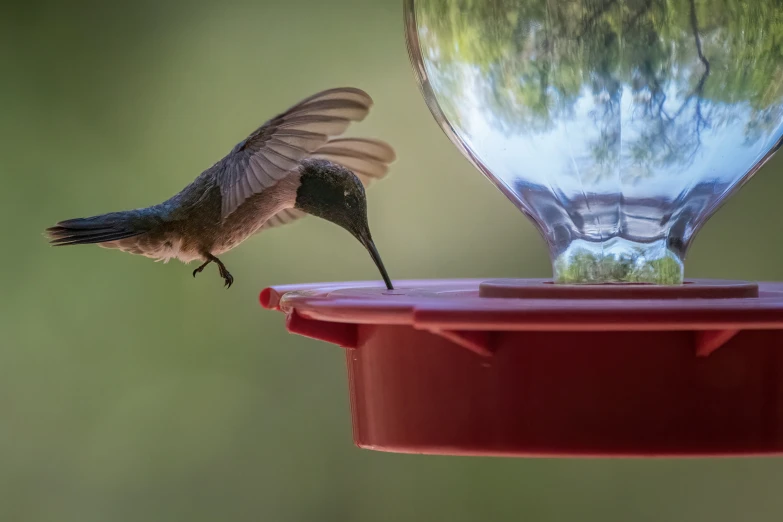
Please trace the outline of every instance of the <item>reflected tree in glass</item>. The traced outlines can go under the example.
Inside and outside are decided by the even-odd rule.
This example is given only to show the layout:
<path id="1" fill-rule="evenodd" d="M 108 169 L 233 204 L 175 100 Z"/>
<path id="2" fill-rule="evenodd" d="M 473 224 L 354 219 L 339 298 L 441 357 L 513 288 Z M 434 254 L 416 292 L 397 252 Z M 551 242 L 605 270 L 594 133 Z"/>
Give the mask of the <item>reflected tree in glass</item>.
<path id="1" fill-rule="evenodd" d="M 549 245 L 556 282 L 638 282 L 677 284 L 683 281 L 683 260 L 696 232 L 731 193 L 749 179 L 780 145 L 783 128 L 783 1 L 697 0 L 406 0 L 406 28 L 410 55 L 428 105 L 454 144 L 522 211 L 531 218 Z"/>

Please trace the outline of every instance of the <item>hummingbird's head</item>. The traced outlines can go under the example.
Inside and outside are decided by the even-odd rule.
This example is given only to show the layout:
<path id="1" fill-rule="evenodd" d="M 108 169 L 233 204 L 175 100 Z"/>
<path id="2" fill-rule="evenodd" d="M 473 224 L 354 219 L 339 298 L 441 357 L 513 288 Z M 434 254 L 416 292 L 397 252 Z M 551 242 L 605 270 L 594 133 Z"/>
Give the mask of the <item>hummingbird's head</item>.
<path id="1" fill-rule="evenodd" d="M 393 290 L 392 284 L 372 239 L 367 218 L 367 205 L 364 186 L 355 174 L 341 165 L 325 160 L 310 159 L 302 162 L 300 169 L 300 185 L 297 190 L 295 208 L 338 225 L 352 234 L 368 251 L 379 270 L 388 289 Z"/>

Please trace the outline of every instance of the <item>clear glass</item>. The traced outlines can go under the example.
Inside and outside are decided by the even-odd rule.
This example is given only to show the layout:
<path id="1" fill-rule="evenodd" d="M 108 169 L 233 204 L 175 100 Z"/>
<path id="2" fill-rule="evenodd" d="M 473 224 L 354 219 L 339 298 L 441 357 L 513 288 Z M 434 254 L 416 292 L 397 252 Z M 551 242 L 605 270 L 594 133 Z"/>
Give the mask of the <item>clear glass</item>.
<path id="1" fill-rule="evenodd" d="M 406 36 L 412 64 L 430 110 L 451 140 L 537 227 L 549 245 L 555 281 L 573 283 L 616 282 L 682 283 L 685 254 L 696 232 L 727 197 L 747 181 L 780 146 L 783 126 L 783 1 L 774 0 L 405 0 Z"/>

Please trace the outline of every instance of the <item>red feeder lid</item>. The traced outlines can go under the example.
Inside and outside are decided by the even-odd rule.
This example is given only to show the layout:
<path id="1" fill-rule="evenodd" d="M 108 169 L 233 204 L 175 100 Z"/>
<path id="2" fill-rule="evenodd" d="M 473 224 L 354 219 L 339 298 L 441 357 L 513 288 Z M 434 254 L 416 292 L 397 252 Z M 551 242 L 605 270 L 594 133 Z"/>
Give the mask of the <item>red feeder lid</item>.
<path id="1" fill-rule="evenodd" d="M 362 447 L 388 451 L 464 455 L 551 456 L 698 456 L 783 454 L 783 283 L 694 280 L 679 286 L 633 285 L 557 285 L 545 280 L 399 281 L 397 290 L 389 291 L 376 283 L 332 283 L 266 288 L 261 294 L 262 306 L 286 312 L 288 331 L 346 347 L 355 443 Z"/>

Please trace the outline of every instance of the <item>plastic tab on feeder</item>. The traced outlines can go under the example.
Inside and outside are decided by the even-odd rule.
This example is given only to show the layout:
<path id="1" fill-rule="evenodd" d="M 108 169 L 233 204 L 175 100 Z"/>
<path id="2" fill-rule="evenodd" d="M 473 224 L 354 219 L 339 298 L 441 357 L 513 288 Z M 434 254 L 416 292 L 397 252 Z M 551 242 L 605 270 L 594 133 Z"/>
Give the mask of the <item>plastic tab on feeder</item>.
<path id="1" fill-rule="evenodd" d="M 410 57 L 428 107 L 457 148 L 536 225 L 549 246 L 553 267 L 551 280 L 464 280 L 398 281 L 394 292 L 377 283 L 332 283 L 268 288 L 261 293 L 262 306 L 286 313 L 288 331 L 345 347 L 355 443 L 362 447 L 395 452 L 465 455 L 544 456 L 725 456 L 783 454 L 783 284 L 684 279 L 684 258 L 695 235 L 708 218 L 776 152 L 783 136 L 783 83 L 771 81 L 783 75 L 783 61 L 768 33 L 783 9 L 773 3 L 676 0 L 663 3 L 516 0 L 502 3 L 441 0 L 405 0 L 406 34 Z"/>

